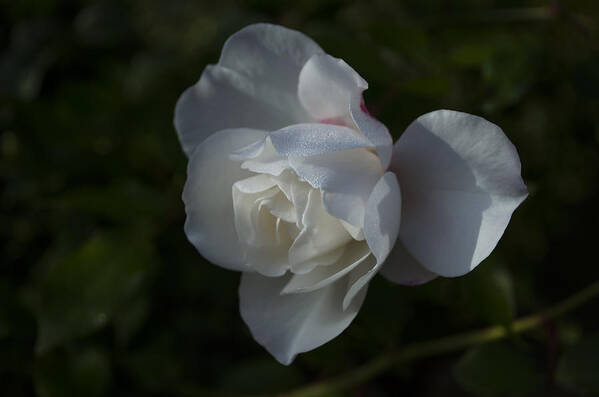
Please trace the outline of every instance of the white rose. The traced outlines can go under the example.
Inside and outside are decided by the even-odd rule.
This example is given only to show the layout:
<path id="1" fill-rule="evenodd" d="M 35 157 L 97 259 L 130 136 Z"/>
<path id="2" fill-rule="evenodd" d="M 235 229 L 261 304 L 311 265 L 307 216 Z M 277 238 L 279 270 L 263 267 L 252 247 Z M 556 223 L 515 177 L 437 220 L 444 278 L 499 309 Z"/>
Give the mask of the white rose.
<path id="1" fill-rule="evenodd" d="M 183 150 L 189 158 L 188 177 L 183 193 L 186 215 L 185 235 L 206 259 L 225 268 L 243 272 L 239 291 L 241 314 L 255 339 L 283 364 L 290 364 L 297 354 L 316 348 L 340 334 L 355 317 L 365 297 L 369 281 L 378 272 L 396 283 L 412 285 L 426 282 L 437 276 L 453 277 L 468 273 L 490 254 L 503 233 L 512 213 L 528 194 L 520 175 L 520 163 L 516 150 L 499 127 L 479 117 L 454 111 L 442 110 L 425 114 L 412 123 L 394 145 L 386 127 L 368 114 L 361 97 L 368 84 L 345 62 L 327 55 L 316 43 L 302 33 L 275 25 L 259 24 L 244 28 L 226 41 L 218 64 L 207 66 L 198 82 L 183 93 L 175 109 L 175 125 Z"/>

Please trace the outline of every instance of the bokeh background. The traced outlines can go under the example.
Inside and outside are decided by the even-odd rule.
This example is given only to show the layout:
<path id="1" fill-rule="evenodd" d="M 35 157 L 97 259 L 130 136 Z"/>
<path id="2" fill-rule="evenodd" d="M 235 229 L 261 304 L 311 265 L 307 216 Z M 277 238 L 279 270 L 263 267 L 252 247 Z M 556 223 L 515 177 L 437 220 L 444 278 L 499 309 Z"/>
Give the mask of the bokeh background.
<path id="1" fill-rule="evenodd" d="M 105 1 L 1 0 L 0 9 L 0 391 L 3 396 L 193 396 L 281 392 L 337 375 L 406 344 L 496 324 L 509 324 L 513 318 L 541 310 L 599 279 L 597 256 L 599 215 L 599 3 L 595 1 L 391 0 L 350 1 L 334 0 L 265 0 L 235 1 L 151 0 Z M 205 65 L 217 61 L 224 39 L 246 25 L 258 21 L 276 22 L 305 32 L 331 54 L 344 59 L 370 83 L 365 103 L 397 138 L 415 117 L 443 107 L 481 115 L 500 125 L 519 150 L 530 196 L 516 212 L 496 251 L 469 275 L 456 279 L 439 279 L 421 287 L 401 287 L 375 277 L 359 316 L 344 334 L 317 350 L 299 356 L 292 366 L 282 367 L 252 339 L 238 312 L 238 275 L 205 262 L 183 236 L 184 208 L 180 198 L 187 166 L 172 125 L 173 109 L 179 94 L 198 79 Z M 406 363 L 341 395 L 368 396 L 599 396 L 599 299 L 534 331 L 500 342 Z"/>

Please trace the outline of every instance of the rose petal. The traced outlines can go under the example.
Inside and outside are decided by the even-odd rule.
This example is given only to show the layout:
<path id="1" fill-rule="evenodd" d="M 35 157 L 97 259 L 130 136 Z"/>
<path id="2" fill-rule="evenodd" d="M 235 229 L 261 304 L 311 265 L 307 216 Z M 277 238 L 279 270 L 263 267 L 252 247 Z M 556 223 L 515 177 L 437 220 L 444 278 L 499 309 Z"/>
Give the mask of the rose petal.
<path id="1" fill-rule="evenodd" d="M 344 61 L 326 54 L 316 54 L 311 57 L 302 68 L 299 77 L 298 96 L 301 103 L 311 116 L 317 119 L 330 119 L 347 115 L 349 108 L 351 96 L 360 96 L 361 92 L 369 87 L 367 82 L 352 68 Z"/>
<path id="2" fill-rule="evenodd" d="M 247 246 L 245 250 L 246 254 L 247 267 L 260 274 L 269 277 L 278 277 L 284 275 L 289 267 L 287 256 L 287 248 L 290 243 L 290 238 L 289 241 L 283 241 L 282 244 L 273 244 L 267 247 L 261 247 Z M 281 234 L 281 236 L 285 236 L 286 232 Z"/>
<path id="3" fill-rule="evenodd" d="M 363 230 L 361 227 L 357 227 L 347 222 L 340 218 L 340 222 L 343 226 L 354 239 L 359 241 L 363 241 L 364 239 L 364 235 Z"/>
<path id="4" fill-rule="evenodd" d="M 377 262 L 376 258 L 372 255 L 370 255 L 348 274 L 348 288 L 343 300 L 343 307 L 344 309 L 350 306 L 355 298 L 365 289 L 367 288 L 369 282 L 376 274 L 379 270 L 382 264 Z"/>
<path id="5" fill-rule="evenodd" d="M 182 94 L 176 105 L 174 122 L 181 144 L 186 155 L 190 156 L 194 148 L 208 136 L 218 130 L 230 128 L 252 128 L 272 131 L 291 124 L 314 121 L 303 109 L 297 97 L 297 87 L 301 68 L 313 54 L 323 53 L 319 46 L 302 33 L 279 26 L 267 24 L 255 24 L 247 27 L 232 35 L 224 45 L 218 64 L 206 67 L 199 81 Z"/>
<path id="6" fill-rule="evenodd" d="M 267 175 L 259 174 L 234 183 L 232 191 L 235 225 L 240 244 L 246 255 L 246 262 L 248 267 L 266 276 L 275 277 L 283 275 L 289 269 L 288 251 L 292 241 L 287 228 L 290 224 L 281 220 L 270 208 L 275 206 L 279 198 L 291 205 L 278 188 L 275 179 Z M 287 215 L 296 215 L 290 207 L 292 213 Z M 281 209 L 282 205 L 276 208 Z"/>
<path id="7" fill-rule="evenodd" d="M 376 182 L 383 173 L 378 157 L 364 148 L 350 150 L 333 152 L 307 157 L 289 157 L 290 165 L 299 177 L 305 179 L 312 187 L 323 190 L 323 203 L 328 213 L 335 217 L 343 220 L 358 228 L 362 228 L 364 221 L 364 213 L 366 202 Z"/>
<path id="8" fill-rule="evenodd" d="M 279 191 L 278 194 L 262 202 L 262 205 L 266 206 L 271 214 L 276 217 L 280 218 L 286 222 L 295 224 L 297 222 L 297 218 L 295 209 L 290 201 L 286 197 L 283 192 Z"/>
<path id="9" fill-rule="evenodd" d="M 375 148 L 380 160 L 383 169 L 387 170 L 391 160 L 393 148 L 393 140 L 386 126 L 368 113 L 365 108 L 363 102 L 362 94 L 359 96 L 352 96 L 350 104 L 350 112 L 352 120 L 363 134 L 365 135 Z"/>
<path id="10" fill-rule="evenodd" d="M 233 186 L 234 190 L 236 189 L 243 193 L 251 194 L 265 191 L 275 186 L 276 186 L 276 181 L 272 178 L 267 175 L 261 174 L 256 175 L 251 175 L 250 177 L 242 179 L 234 183 Z"/>
<path id="11" fill-rule="evenodd" d="M 380 270 L 380 274 L 390 281 L 403 285 L 413 286 L 426 283 L 437 277 L 437 274 L 431 272 L 419 263 L 405 248 L 398 238 L 393 249 L 387 258 Z"/>
<path id="12" fill-rule="evenodd" d="M 367 203 L 365 220 L 364 225 L 364 234 L 367 243 L 379 263 L 383 263 L 393 248 L 398 235 L 402 205 L 402 198 L 396 176 L 391 172 L 387 172 L 379 179 L 371 193 Z"/>
<path id="13" fill-rule="evenodd" d="M 235 151 L 229 156 L 231 160 L 238 161 L 242 161 L 255 158 L 261 155 L 264 151 L 266 144 L 267 138 L 266 136 L 263 140 L 257 141 L 249 145 L 245 146 L 240 149 Z"/>
<path id="14" fill-rule="evenodd" d="M 448 277 L 463 275 L 471 270 L 490 254 L 505 230 L 512 213 L 528 194 L 520 175 L 520 161 L 515 148 L 499 127 L 482 118 L 464 113 L 446 110 L 441 110 L 423 115 L 411 124 L 395 145 L 391 168 L 397 173 L 402 185 L 403 206 L 400 236 L 402 242 L 413 257 L 430 271 Z"/>
<path id="15" fill-rule="evenodd" d="M 334 262 L 341 254 L 329 261 L 329 263 L 323 263 L 320 258 L 326 254 L 335 251 L 351 241 L 351 237 L 337 219 L 328 214 L 323 208 L 321 194 L 318 190 L 313 189 L 309 191 L 307 204 L 302 217 L 303 228 L 289 249 L 289 260 L 290 268 L 293 273 L 304 274 L 313 270 L 316 266 L 329 264 Z"/>
<path id="16" fill-rule="evenodd" d="M 318 347 L 336 337 L 349 325 L 356 315 L 366 295 L 366 288 L 362 289 L 346 310 L 342 309 L 342 302 L 348 280 L 344 277 L 329 285 L 311 292 L 280 295 L 289 280 L 289 276 L 274 278 L 263 277 L 255 273 L 243 273 L 239 290 L 241 316 L 249 328 L 255 340 L 263 346 L 282 364 L 289 365 L 298 353 L 305 352 Z"/>
<path id="17" fill-rule="evenodd" d="M 295 210 L 296 220 L 296 225 L 299 230 L 304 229 L 303 217 L 308 201 L 309 192 L 312 188 L 309 184 L 298 180 L 297 175 L 290 171 L 284 171 L 281 175 L 274 177 L 279 187 L 288 200 L 292 203 Z"/>
<path id="18" fill-rule="evenodd" d="M 282 156 L 276 152 L 271 142 L 270 137 L 267 137 L 263 142 L 261 147 L 247 147 L 233 155 L 237 158 L 244 156 L 248 158 L 241 165 L 242 168 L 258 173 L 266 173 L 277 177 L 290 168 L 289 162 L 286 156 Z"/>
<path id="19" fill-rule="evenodd" d="M 323 50 L 310 38 L 301 32 L 280 26 L 264 23 L 260 23 L 247 26 L 231 36 L 224 45 L 219 61 L 219 65 L 232 69 L 263 86 L 272 88 L 284 95 L 284 100 L 289 101 L 288 105 L 298 106 L 297 90 L 300 71 L 313 54 L 322 54 Z"/>
<path id="20" fill-rule="evenodd" d="M 327 124 L 309 123 L 291 125 L 281 129 L 270 134 L 270 138 L 275 149 L 280 155 L 289 156 L 311 156 L 329 152 L 345 150 L 366 147 L 372 147 L 371 143 L 358 132 L 353 129 L 347 127 Z"/>
<path id="21" fill-rule="evenodd" d="M 398 236 L 402 206 L 402 198 L 396 176 L 391 172 L 387 172 L 377 182 L 367 202 L 364 226 L 364 234 L 367 243 L 376 260 L 364 261 L 350 273 L 350 286 L 343 302 L 344 307 L 349 306 L 354 298 L 379 270 L 393 248 Z"/>
<path id="22" fill-rule="evenodd" d="M 246 129 L 233 129 L 220 131 L 212 135 L 196 148 L 190 159 L 187 170 L 187 178 L 183 192 L 183 199 L 187 216 L 184 229 L 188 239 L 206 259 L 213 263 L 231 270 L 246 270 L 243 251 L 239 243 L 235 229 L 231 188 L 236 181 L 249 177 L 251 173 L 239 167 L 239 163 L 229 160 L 229 154 L 234 151 L 253 142 L 264 138 L 267 133 L 262 131 Z"/>
<path id="23" fill-rule="evenodd" d="M 350 272 L 370 255 L 370 251 L 367 245 L 363 242 L 352 242 L 345 249 L 342 256 L 333 264 L 325 266 L 319 266 L 315 268 L 310 272 L 305 274 L 294 274 L 286 285 L 282 292 L 283 294 L 290 293 L 301 293 L 313 291 L 326 286 L 337 280 Z"/>
<path id="24" fill-rule="evenodd" d="M 376 119 L 369 115 L 364 106 L 362 94 L 368 87 L 367 82 L 353 69 L 342 60 L 325 54 L 316 54 L 311 57 L 302 69 L 299 78 L 298 95 L 301 103 L 311 116 L 324 123 L 355 125 L 374 147 L 380 159 L 383 169 L 387 169 L 390 161 L 393 147 L 393 140 L 386 127 Z"/>
<path id="25" fill-rule="evenodd" d="M 211 134 L 222 129 L 239 128 L 251 128 L 269 130 L 274 130 L 303 119 L 295 117 L 292 111 L 275 107 L 268 101 L 268 94 L 261 91 L 256 82 L 252 81 L 232 70 L 216 65 L 209 65 L 204 70 L 199 81 L 193 86 L 184 91 L 176 104 L 174 124 L 184 152 L 189 157 L 196 146 Z"/>

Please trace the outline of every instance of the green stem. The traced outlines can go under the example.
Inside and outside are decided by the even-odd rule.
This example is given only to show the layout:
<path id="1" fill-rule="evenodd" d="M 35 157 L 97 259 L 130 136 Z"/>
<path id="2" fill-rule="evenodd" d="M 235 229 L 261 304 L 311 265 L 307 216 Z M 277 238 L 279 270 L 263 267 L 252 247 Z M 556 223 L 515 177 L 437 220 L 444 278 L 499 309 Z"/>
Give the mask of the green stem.
<path id="1" fill-rule="evenodd" d="M 576 309 L 593 298 L 599 295 L 599 280 L 557 304 L 546 309 L 536 314 L 520 318 L 512 323 L 509 330 L 503 326 L 494 326 L 483 329 L 440 338 L 434 340 L 410 344 L 395 352 L 382 355 L 365 364 L 337 377 L 319 382 L 290 392 L 281 394 L 280 397 L 309 397 L 329 395 L 352 387 L 367 381 L 375 377 L 395 365 L 409 361 L 463 349 L 467 347 L 505 338 L 511 334 L 517 334 L 538 327 L 548 320 L 558 317 Z"/>

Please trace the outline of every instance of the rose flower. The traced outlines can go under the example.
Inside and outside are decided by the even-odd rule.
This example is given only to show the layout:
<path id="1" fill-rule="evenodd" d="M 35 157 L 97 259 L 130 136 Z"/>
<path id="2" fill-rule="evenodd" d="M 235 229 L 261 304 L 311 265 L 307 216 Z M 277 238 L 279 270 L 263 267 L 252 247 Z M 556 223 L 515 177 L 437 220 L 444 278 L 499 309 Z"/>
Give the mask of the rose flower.
<path id="1" fill-rule="evenodd" d="M 403 285 L 421 284 L 438 276 L 453 277 L 468 273 L 490 254 L 505 230 L 512 213 L 528 194 L 520 175 L 520 162 L 516 149 L 499 127 L 480 117 L 449 110 L 434 111 L 417 118 L 394 144 L 386 127 L 367 113 L 362 94 L 368 86 L 365 80 L 344 61 L 326 54 L 316 43 L 303 34 L 277 25 L 257 24 L 242 29 L 227 40 L 218 63 L 206 67 L 199 81 L 182 94 L 175 108 L 175 125 L 183 150 L 189 159 L 183 199 L 187 216 L 184 229 L 189 240 L 208 261 L 228 269 L 242 272 L 239 294 L 241 315 L 255 339 L 283 364 L 290 364 L 297 353 L 314 349 L 340 334 L 352 322 L 364 300 L 370 280 L 379 272 L 388 279 Z"/>

